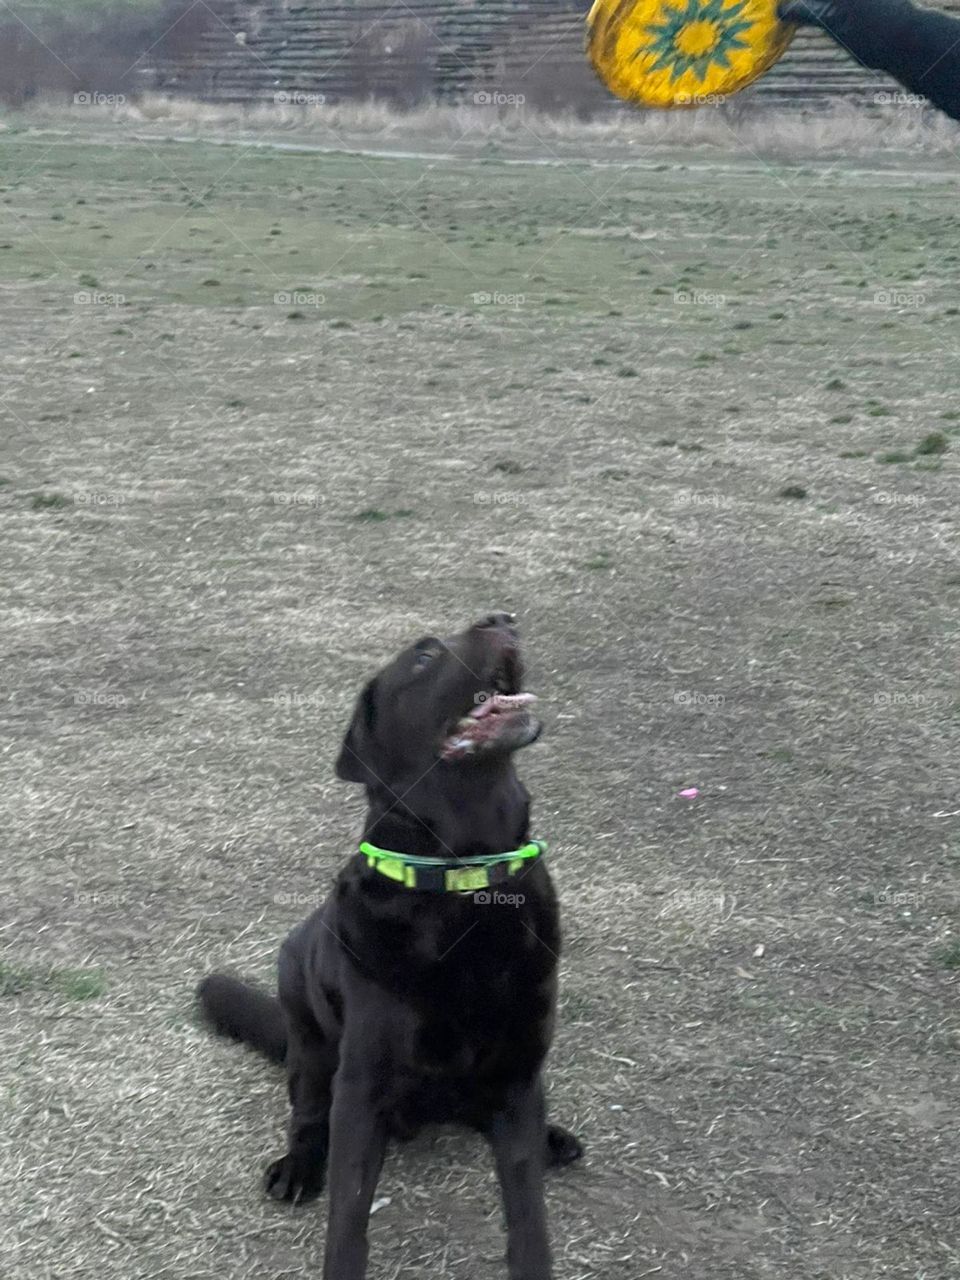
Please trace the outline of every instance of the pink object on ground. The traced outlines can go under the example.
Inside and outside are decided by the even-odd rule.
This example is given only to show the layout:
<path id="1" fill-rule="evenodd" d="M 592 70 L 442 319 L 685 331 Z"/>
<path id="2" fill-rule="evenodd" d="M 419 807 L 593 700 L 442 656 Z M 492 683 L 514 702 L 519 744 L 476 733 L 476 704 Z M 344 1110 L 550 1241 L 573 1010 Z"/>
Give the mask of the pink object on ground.
<path id="1" fill-rule="evenodd" d="M 699 797 L 700 793 L 699 788 L 693 787 L 679 791 L 677 795 L 681 798 L 691 799 Z"/>

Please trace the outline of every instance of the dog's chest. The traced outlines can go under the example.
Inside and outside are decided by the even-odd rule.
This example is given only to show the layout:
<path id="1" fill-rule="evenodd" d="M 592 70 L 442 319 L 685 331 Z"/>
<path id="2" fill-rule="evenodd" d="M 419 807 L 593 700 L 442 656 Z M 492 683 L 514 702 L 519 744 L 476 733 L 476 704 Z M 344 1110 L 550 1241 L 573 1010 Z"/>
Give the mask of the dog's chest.
<path id="1" fill-rule="evenodd" d="M 401 1132 L 431 1121 L 468 1120 L 494 1112 L 508 1084 L 537 1071 L 551 1042 L 560 941 L 556 904 L 546 875 L 525 880 L 523 900 L 484 902 L 452 895 L 369 897 L 360 889 L 340 895 L 338 917 L 341 937 L 365 976 L 389 997 L 399 1035 L 392 1037 L 393 1062 L 387 1106 Z"/>
<path id="2" fill-rule="evenodd" d="M 507 1086 L 536 1072 L 548 1051 L 552 1032 L 555 984 L 551 979 L 529 984 L 506 971 L 496 977 L 489 975 L 448 988 L 455 1001 L 418 1000 L 408 1006 L 407 1033 L 397 1064 L 390 1107 L 397 1131 L 413 1131 L 425 1122 L 484 1122 L 501 1107 Z"/>
<path id="3" fill-rule="evenodd" d="M 503 1020 L 517 1004 L 528 1008 L 537 990 L 555 974 L 560 948 L 559 918 L 554 891 L 545 870 L 538 866 L 514 885 L 515 892 L 460 894 L 414 893 L 393 889 L 379 876 L 342 879 L 338 885 L 333 926 L 346 954 L 375 985 L 419 1008 L 433 1008 L 464 1023 L 487 1025 L 489 1016 Z"/>

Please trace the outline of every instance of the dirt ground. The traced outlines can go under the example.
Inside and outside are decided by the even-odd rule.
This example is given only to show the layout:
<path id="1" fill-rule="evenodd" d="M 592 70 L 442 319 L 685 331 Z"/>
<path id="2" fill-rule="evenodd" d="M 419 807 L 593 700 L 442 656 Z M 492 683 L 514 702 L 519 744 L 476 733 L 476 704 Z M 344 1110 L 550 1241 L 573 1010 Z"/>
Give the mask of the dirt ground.
<path id="1" fill-rule="evenodd" d="M 565 907 L 562 1012 L 549 1076 L 553 1111 L 585 1138 L 589 1158 L 548 1187 L 558 1280 L 945 1280 L 958 1274 L 960 887 L 957 666 L 960 277 L 956 157 L 898 155 L 777 161 L 744 152 L 659 147 L 620 157 L 482 154 L 384 157 L 163 141 L 149 132 L 41 131 L 10 122 L 0 137 L 0 384 L 4 666 L 2 929 L 0 933 L 1 1271 L 10 1280 L 271 1280 L 320 1274 L 323 1207 L 290 1212 L 260 1198 L 260 1168 L 282 1148 L 285 1096 L 276 1072 L 194 1025 L 191 987 L 215 966 L 270 979 L 277 942 L 321 897 L 359 830 L 361 796 L 331 778 L 334 750 L 359 682 L 402 642 L 497 606 L 519 612 L 548 731 L 521 762 Z M 499 1199 L 488 1157 L 472 1137 L 440 1132 L 391 1154 L 372 1223 L 372 1280 L 494 1280 L 505 1275 Z"/>

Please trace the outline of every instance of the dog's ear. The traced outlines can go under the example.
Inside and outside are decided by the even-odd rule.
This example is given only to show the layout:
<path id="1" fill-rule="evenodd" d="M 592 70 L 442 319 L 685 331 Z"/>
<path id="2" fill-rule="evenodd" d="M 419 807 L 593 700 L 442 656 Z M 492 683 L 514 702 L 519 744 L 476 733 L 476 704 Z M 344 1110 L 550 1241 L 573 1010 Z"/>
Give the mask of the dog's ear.
<path id="1" fill-rule="evenodd" d="M 369 767 L 374 746 L 374 735 L 376 720 L 376 679 L 372 679 L 364 688 L 358 699 L 335 766 L 336 776 L 343 781 L 367 784 L 373 771 Z"/>

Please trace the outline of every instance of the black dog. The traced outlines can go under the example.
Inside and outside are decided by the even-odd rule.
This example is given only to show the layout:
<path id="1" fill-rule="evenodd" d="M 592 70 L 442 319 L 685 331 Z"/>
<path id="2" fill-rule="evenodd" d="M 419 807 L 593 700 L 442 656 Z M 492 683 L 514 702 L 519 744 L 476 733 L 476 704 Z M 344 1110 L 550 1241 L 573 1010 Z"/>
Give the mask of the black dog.
<path id="1" fill-rule="evenodd" d="M 514 771 L 512 753 L 536 740 L 542 727 L 529 711 L 533 696 L 522 692 L 522 661 L 511 615 L 497 614 L 444 641 L 427 637 L 400 654 L 362 691 L 336 766 L 339 778 L 366 786 L 369 807 L 361 850 L 342 871 L 326 904 L 291 934 L 279 954 L 279 1001 L 223 975 L 208 977 L 198 989 L 203 1013 L 215 1028 L 286 1064 L 292 1110 L 287 1154 L 266 1168 L 266 1191 L 277 1200 L 304 1201 L 321 1192 L 329 1158 L 330 1199 L 324 1280 L 362 1280 L 367 1270 L 367 1222 L 389 1135 L 410 1136 L 425 1122 L 460 1122 L 484 1133 L 492 1145 L 505 1206 L 510 1280 L 548 1280 L 552 1276 L 541 1180 L 544 1164 L 566 1164 L 582 1155 L 577 1139 L 546 1121 L 541 1070 L 552 1037 L 560 934 L 555 897 L 539 844 L 528 844 L 529 797 Z"/>
<path id="2" fill-rule="evenodd" d="M 908 0 L 787 0 L 779 6 L 779 17 L 787 22 L 820 27 L 866 67 L 886 71 L 913 93 L 925 96 L 938 108 L 954 119 L 960 119 L 960 20 L 939 11 L 919 7 Z"/>

